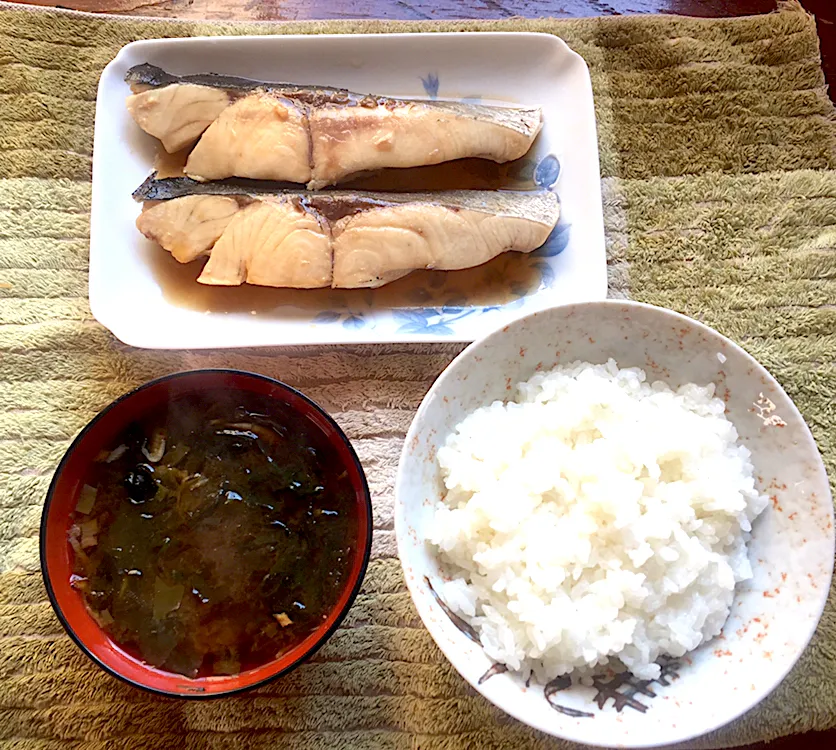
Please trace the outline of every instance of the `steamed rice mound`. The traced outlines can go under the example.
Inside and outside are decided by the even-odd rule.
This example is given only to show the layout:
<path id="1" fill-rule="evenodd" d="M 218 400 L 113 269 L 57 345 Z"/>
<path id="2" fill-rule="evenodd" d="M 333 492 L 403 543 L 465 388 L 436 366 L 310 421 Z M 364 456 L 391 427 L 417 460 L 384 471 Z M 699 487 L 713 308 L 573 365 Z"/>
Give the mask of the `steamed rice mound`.
<path id="1" fill-rule="evenodd" d="M 637 368 L 619 370 L 613 359 L 604 366 L 578 362 L 537 375 L 516 387 L 516 400 L 479 408 L 460 423 L 437 454 L 447 494 L 435 507 L 430 536 L 451 579 L 438 587 L 444 601 L 476 629 L 488 657 L 543 682 L 572 671 L 620 661 L 637 677 L 648 680 L 660 675 L 659 656 L 679 657 L 720 633 L 730 611 L 735 584 L 752 576 L 746 547 L 752 522 L 769 501 L 755 489 L 751 460 L 713 387 L 688 384 L 674 391 L 662 382 L 647 383 L 645 373 Z"/>

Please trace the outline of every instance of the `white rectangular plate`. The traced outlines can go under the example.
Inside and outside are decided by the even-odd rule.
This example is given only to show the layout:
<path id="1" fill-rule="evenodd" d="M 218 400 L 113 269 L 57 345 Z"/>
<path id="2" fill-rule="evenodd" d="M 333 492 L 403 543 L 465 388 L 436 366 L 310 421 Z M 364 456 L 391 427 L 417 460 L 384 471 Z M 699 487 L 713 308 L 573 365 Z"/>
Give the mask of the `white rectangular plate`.
<path id="1" fill-rule="evenodd" d="M 146 349 L 208 348 L 304 344 L 433 341 L 472 341 L 517 317 L 556 304 L 605 298 L 606 268 L 597 143 L 591 84 L 584 60 L 553 35 L 519 33 L 434 33 L 430 34 L 278 36 L 175 39 L 140 41 L 125 46 L 103 72 L 98 93 L 94 143 L 90 265 L 90 304 L 95 317 L 125 343 Z M 249 287 L 219 290 L 198 289 L 196 269 L 180 268 L 164 251 L 138 234 L 134 222 L 141 208 L 130 195 L 153 169 L 157 143 L 134 124 L 124 105 L 129 90 L 123 79 L 130 66 L 150 62 L 176 74 L 219 73 L 263 80 L 344 87 L 358 92 L 403 97 L 498 101 L 542 107 L 545 127 L 517 172 L 558 193 L 562 209 L 561 222 L 544 247 L 528 256 L 512 253 L 474 272 L 424 272 L 378 290 L 290 291 Z M 182 281 L 176 288 L 162 266 L 168 265 Z"/>

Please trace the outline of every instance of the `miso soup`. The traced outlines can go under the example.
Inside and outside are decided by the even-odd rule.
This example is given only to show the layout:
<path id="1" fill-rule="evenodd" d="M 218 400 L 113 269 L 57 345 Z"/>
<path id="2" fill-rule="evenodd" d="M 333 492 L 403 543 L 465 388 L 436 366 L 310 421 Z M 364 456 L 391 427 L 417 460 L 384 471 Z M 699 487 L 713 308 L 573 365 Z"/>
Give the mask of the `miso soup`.
<path id="1" fill-rule="evenodd" d="M 260 396 L 211 390 L 203 395 L 178 398 L 130 427 L 100 453 L 86 475 L 68 535 L 74 554 L 72 585 L 81 592 L 92 615 L 121 648 L 153 666 L 191 678 L 235 674 L 274 660 L 302 641 L 324 621 L 340 597 L 353 565 L 358 533 L 354 490 L 333 447 L 316 427 L 290 410 Z"/>

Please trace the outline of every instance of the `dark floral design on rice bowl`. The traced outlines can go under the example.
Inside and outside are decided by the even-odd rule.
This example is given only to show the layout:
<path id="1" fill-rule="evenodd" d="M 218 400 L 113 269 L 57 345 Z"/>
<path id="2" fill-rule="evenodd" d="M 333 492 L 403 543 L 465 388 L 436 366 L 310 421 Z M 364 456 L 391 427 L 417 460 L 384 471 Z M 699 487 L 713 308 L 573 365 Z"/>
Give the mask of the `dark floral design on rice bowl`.
<path id="1" fill-rule="evenodd" d="M 595 703 L 599 709 L 604 709 L 610 699 L 616 711 L 621 712 L 625 707 L 644 713 L 648 710 L 648 704 L 639 700 L 639 695 L 648 698 L 657 698 L 657 693 L 651 686 L 655 683 L 662 687 L 669 686 L 673 680 L 678 679 L 684 662 L 678 659 L 664 658 L 658 662 L 661 668 L 661 673 L 658 678 L 649 680 L 640 680 L 627 671 L 615 672 L 609 669 L 588 679 L 594 691 L 589 703 Z M 562 714 L 576 718 L 594 718 L 595 714 L 564 705 L 557 701 L 558 694 L 574 685 L 570 675 L 561 675 L 543 686 L 544 698 L 553 709 Z M 425 576 L 424 580 L 437 604 L 459 630 L 468 638 L 481 646 L 479 636 L 471 625 L 451 610 L 435 590 L 429 578 Z M 505 664 L 495 663 L 479 678 L 477 685 L 483 685 L 491 678 L 511 671 Z M 527 689 L 531 684 L 531 676 L 526 683 Z"/>

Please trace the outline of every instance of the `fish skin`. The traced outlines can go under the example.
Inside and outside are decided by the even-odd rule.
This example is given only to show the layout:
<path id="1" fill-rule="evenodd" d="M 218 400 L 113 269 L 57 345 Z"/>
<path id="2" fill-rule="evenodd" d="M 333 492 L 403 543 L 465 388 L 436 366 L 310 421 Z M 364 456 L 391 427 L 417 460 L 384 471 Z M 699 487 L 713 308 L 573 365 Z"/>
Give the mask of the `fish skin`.
<path id="1" fill-rule="evenodd" d="M 301 192 L 298 185 L 294 183 L 231 178 L 209 182 L 200 182 L 187 177 L 156 178 L 156 173 L 152 173 L 131 195 L 137 202 L 168 200 L 179 197 L 198 194 L 221 195 L 264 195 L 277 192 L 281 193 L 291 190 Z"/>
<path id="2" fill-rule="evenodd" d="M 411 192 L 407 193 L 334 190 L 305 191 L 292 184 L 234 178 L 206 183 L 183 177 L 156 179 L 152 173 L 132 194 L 135 201 L 158 201 L 199 194 L 207 195 L 241 196 L 253 199 L 270 196 L 295 198 L 322 213 L 328 213 L 328 204 L 337 207 L 348 204 L 356 208 L 353 212 L 369 208 L 419 203 L 525 218 L 542 224 L 556 224 L 559 213 L 559 203 L 556 195 L 549 191 L 492 191 L 458 190 L 431 192 Z"/>
<path id="3" fill-rule="evenodd" d="M 301 85 L 278 82 L 273 83 L 244 78 L 213 73 L 206 73 L 180 76 L 169 73 L 157 66 L 147 63 L 143 63 L 128 69 L 124 81 L 133 87 L 138 85 L 159 88 L 180 83 L 186 83 L 223 89 L 244 94 L 259 90 L 271 91 L 310 104 L 319 104 L 328 102 L 338 104 L 358 104 L 369 98 L 343 89 L 323 86 Z M 375 105 L 379 98 L 373 97 Z"/>

